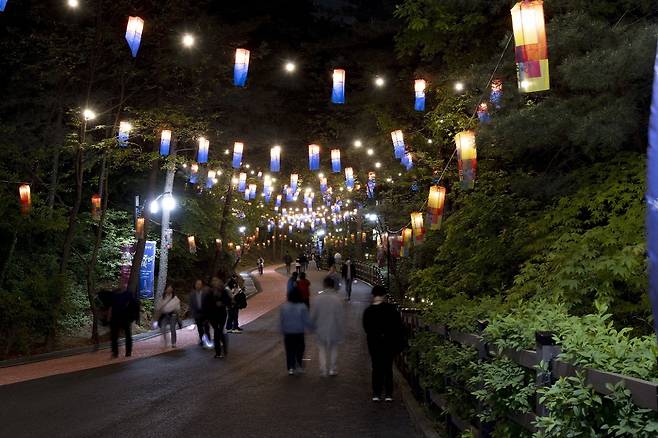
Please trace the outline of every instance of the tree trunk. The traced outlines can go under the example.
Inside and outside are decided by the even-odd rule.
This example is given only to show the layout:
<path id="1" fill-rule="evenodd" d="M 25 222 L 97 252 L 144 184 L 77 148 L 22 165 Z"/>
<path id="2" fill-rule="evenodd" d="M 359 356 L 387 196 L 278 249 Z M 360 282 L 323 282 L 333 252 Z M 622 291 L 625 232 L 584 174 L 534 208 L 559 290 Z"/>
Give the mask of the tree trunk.
<path id="1" fill-rule="evenodd" d="M 219 231 L 219 235 L 222 242 L 222 247 L 221 251 L 216 245 L 215 250 L 215 257 L 214 257 L 212 270 L 210 277 L 216 275 L 219 270 L 219 264 L 225 259 L 224 255 L 226 242 L 227 228 L 228 219 L 231 209 L 233 197 L 233 184 L 232 182 L 233 176 L 229 180 L 227 192 L 224 205 L 223 207 L 221 221 Z"/>
<path id="2" fill-rule="evenodd" d="M 18 230 L 14 229 L 12 240 L 12 244 L 11 245 L 1 273 L 0 274 L 0 289 L 4 283 L 5 278 L 9 267 L 13 258 L 15 251 L 17 243 L 17 231 Z"/>
<path id="3" fill-rule="evenodd" d="M 60 105 L 57 113 L 57 117 L 55 123 L 55 145 L 53 153 L 51 175 L 47 201 L 49 216 L 53 212 L 59 176 L 59 162 L 62 144 L 64 139 L 62 123 L 63 123 L 63 116 L 64 110 L 62 105 Z"/>
<path id="4" fill-rule="evenodd" d="M 168 256 L 170 241 L 170 236 L 168 232 L 170 221 L 170 211 L 166 209 L 162 208 L 160 255 L 158 275 L 155 296 L 155 304 L 156 308 L 162 297 L 167 283 L 168 269 Z M 164 193 L 169 193 L 173 195 L 173 189 L 175 177 L 176 166 L 172 159 L 172 163 L 168 166 L 165 180 Z M 176 142 L 174 141 L 171 146 L 171 157 L 175 159 L 176 153 Z"/>

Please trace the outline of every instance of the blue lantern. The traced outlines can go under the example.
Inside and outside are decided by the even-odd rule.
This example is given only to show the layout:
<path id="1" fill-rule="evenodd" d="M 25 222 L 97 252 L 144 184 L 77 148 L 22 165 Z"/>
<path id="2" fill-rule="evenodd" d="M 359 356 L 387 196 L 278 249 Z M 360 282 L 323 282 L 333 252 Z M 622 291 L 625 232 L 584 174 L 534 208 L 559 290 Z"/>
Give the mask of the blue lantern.
<path id="1" fill-rule="evenodd" d="M 403 156 L 402 161 L 402 165 L 406 168 L 407 172 L 413 168 L 413 161 L 411 153 L 408 152 Z"/>
<path id="2" fill-rule="evenodd" d="M 391 132 L 392 141 L 394 146 L 394 154 L 395 158 L 400 160 L 403 158 L 405 151 L 405 147 L 403 133 L 400 129 L 395 131 Z"/>
<path id="3" fill-rule="evenodd" d="M 239 174 L 238 187 L 238 191 L 241 192 L 245 192 L 246 188 L 246 184 L 247 174 L 245 173 L 241 173 Z"/>
<path id="4" fill-rule="evenodd" d="M 271 147 L 270 153 L 271 159 L 270 168 L 271 172 L 279 172 L 280 170 L 280 162 L 281 148 L 280 146 L 276 146 L 272 148 Z"/>
<path id="5" fill-rule="evenodd" d="M 312 144 L 308 146 L 309 162 L 309 170 L 314 171 L 319 170 L 320 164 L 320 148 L 317 144 Z"/>
<path id="6" fill-rule="evenodd" d="M 368 177 L 367 186 L 367 197 L 372 200 L 375 196 L 376 180 L 376 176 L 374 172 L 370 172 Z"/>
<path id="7" fill-rule="evenodd" d="M 297 191 L 298 185 L 298 174 L 291 174 L 290 179 L 290 187 L 291 191 L 293 194 Z"/>
<path id="8" fill-rule="evenodd" d="M 208 162 L 209 144 L 209 140 L 205 139 L 204 137 L 200 137 L 198 141 L 199 142 L 198 151 L 197 162 L 202 164 Z"/>
<path id="9" fill-rule="evenodd" d="M 333 149 L 331 152 L 332 173 L 340 173 L 341 171 L 341 154 L 339 149 Z"/>
<path id="10" fill-rule="evenodd" d="M 275 208 L 280 208 L 282 203 L 282 195 L 277 195 L 275 202 Z"/>
<path id="11" fill-rule="evenodd" d="M 477 113 L 478 118 L 480 122 L 481 123 L 485 124 L 490 122 L 491 121 L 491 117 L 488 111 L 488 107 L 486 103 L 484 102 L 478 106 Z"/>
<path id="12" fill-rule="evenodd" d="M 424 79 L 419 79 L 415 81 L 415 111 L 425 111 L 425 95 L 426 83 Z"/>
<path id="13" fill-rule="evenodd" d="M 233 157 L 232 166 L 233 168 L 238 169 L 241 167 L 242 158 L 244 145 L 240 142 L 235 142 L 234 145 Z"/>
<path id="14" fill-rule="evenodd" d="M 285 189 L 286 198 L 286 202 L 293 202 L 294 197 L 294 193 L 292 189 L 291 188 L 286 186 Z"/>
<path id="15" fill-rule="evenodd" d="M 126 147 L 130 132 L 132 128 L 132 126 L 130 123 L 121 121 L 119 127 L 118 136 L 118 141 L 120 146 L 122 147 Z"/>
<path id="16" fill-rule="evenodd" d="M 169 155 L 170 151 L 170 146 L 172 133 L 171 130 L 163 130 L 161 134 L 160 150 L 160 154 L 161 156 L 165 156 Z"/>
<path id="17" fill-rule="evenodd" d="M 327 179 L 326 177 L 322 177 L 321 179 L 320 177 L 320 190 L 322 194 L 325 194 L 327 191 Z"/>
<path id="18" fill-rule="evenodd" d="M 196 184 L 198 180 L 198 172 L 199 168 L 198 164 L 195 163 L 191 165 L 190 172 L 189 182 L 193 184 Z"/>
<path id="19" fill-rule="evenodd" d="M 210 189 L 214 186 L 216 175 L 216 171 L 212 170 L 208 170 L 206 182 L 206 188 Z"/>
<path id="20" fill-rule="evenodd" d="M 501 103 L 503 94 L 503 84 L 501 80 L 497 79 L 491 82 L 491 86 L 490 101 L 494 104 L 495 108 L 499 109 L 501 107 Z"/>
<path id="21" fill-rule="evenodd" d="M 136 57 L 141 43 L 141 39 L 144 25 L 144 20 L 139 17 L 130 16 L 128 22 L 125 38 L 130 48 L 133 57 Z"/>
<path id="22" fill-rule="evenodd" d="M 333 73 L 333 82 L 332 99 L 332 103 L 337 104 L 345 104 L 345 70 L 341 69 L 335 69 Z"/>
<path id="23" fill-rule="evenodd" d="M 251 199 L 251 193 L 250 188 L 246 188 L 244 192 L 244 200 L 247 201 Z"/>
<path id="24" fill-rule="evenodd" d="M 255 184 L 249 184 L 248 188 L 249 190 L 249 198 L 250 200 L 254 200 L 256 198 L 257 192 L 257 185 Z"/>
<path id="25" fill-rule="evenodd" d="M 239 48 L 236 51 L 235 57 L 234 74 L 234 85 L 240 87 L 244 87 L 246 83 L 248 72 L 250 53 L 249 50 Z"/>
<path id="26" fill-rule="evenodd" d="M 345 174 L 346 182 L 345 182 L 347 190 L 349 191 L 353 190 L 354 186 L 354 179 L 353 168 L 349 167 L 345 169 Z"/>
<path id="27" fill-rule="evenodd" d="M 4 12 L 6 5 L 8 0 L 0 0 L 0 12 Z"/>

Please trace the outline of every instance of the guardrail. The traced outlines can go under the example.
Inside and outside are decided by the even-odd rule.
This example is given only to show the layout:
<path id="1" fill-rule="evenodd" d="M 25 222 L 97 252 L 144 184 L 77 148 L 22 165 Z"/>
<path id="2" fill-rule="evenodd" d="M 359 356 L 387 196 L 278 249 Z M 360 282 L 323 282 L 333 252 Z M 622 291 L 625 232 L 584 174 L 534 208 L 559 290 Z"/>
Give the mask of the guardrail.
<path id="1" fill-rule="evenodd" d="M 375 285 L 386 285 L 386 278 L 383 270 L 378 265 L 371 263 L 360 261 L 352 261 L 352 265 L 354 270 L 354 277 L 374 286 Z M 320 269 L 328 269 L 326 260 L 320 260 Z M 339 273 L 341 272 L 342 262 L 340 263 L 336 263 L 336 268 Z"/>
<path id="2" fill-rule="evenodd" d="M 579 368 L 557 359 L 561 348 L 554 344 L 552 334 L 545 332 L 536 332 L 536 350 L 525 350 L 519 351 L 508 349 L 501 351 L 503 355 L 522 367 L 536 372 L 536 387 L 550 386 L 557 378 L 575 376 L 578 371 L 584 373 L 586 381 L 596 392 L 605 395 L 611 393 L 607 386 L 623 383 L 630 392 L 634 404 L 641 408 L 658 411 L 658 383 L 610 372 L 589 368 Z M 449 329 L 446 325 L 424 323 L 414 310 L 402 309 L 403 322 L 411 336 L 420 331 L 429 331 L 447 340 L 475 348 L 480 359 L 485 360 L 495 356 L 493 348 L 478 334 L 465 333 Z M 447 412 L 447 403 L 444 395 L 422 387 L 418 374 L 409 365 L 408 357 L 401 355 L 398 360 L 398 367 L 413 387 L 417 395 L 424 399 L 428 404 L 433 405 Z M 487 437 L 486 427 L 477 427 L 463 420 L 453 413 L 448 413 L 448 429 L 463 431 L 470 429 L 476 437 Z M 530 431 L 535 431 L 533 422 L 537 416 L 546 415 L 546 410 L 537 400 L 534 413 L 515 416 L 508 418 Z M 537 366 L 542 362 L 549 367 L 541 369 Z M 481 323 L 482 330 L 486 327 Z"/>

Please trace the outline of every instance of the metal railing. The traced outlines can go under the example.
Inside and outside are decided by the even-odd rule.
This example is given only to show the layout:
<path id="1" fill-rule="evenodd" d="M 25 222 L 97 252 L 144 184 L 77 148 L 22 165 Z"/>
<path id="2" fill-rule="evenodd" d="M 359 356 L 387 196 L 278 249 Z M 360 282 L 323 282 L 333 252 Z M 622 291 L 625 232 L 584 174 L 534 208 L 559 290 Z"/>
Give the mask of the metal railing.
<path id="1" fill-rule="evenodd" d="M 589 368 L 579 368 L 558 359 L 560 347 L 554 344 L 551 333 L 537 332 L 536 337 L 537 342 L 535 350 L 523 350 L 519 351 L 508 349 L 501 351 L 503 355 L 522 367 L 537 373 L 535 381 L 537 387 L 551 386 L 554 381 L 561 377 L 573 377 L 578 371 L 584 374 L 586 384 L 590 385 L 597 393 L 605 395 L 611 393 L 610 386 L 622 383 L 631 393 L 632 400 L 638 407 L 658 412 L 658 383 L 620 374 Z M 403 323 L 411 336 L 419 332 L 431 332 L 447 340 L 476 349 L 480 360 L 487 360 L 497 355 L 493 348 L 478 334 L 465 333 L 449 329 L 446 325 L 424 323 L 415 310 L 402 309 Z M 436 406 L 447 413 L 448 429 L 463 431 L 470 429 L 475 436 L 488 436 L 481 424 L 479 428 L 463 420 L 453 413 L 449 413 L 445 395 L 422 387 L 417 371 L 411 368 L 409 358 L 402 354 L 398 359 L 398 367 L 414 389 L 417 395 L 430 405 Z M 534 412 L 522 415 L 510 416 L 510 419 L 529 431 L 536 431 L 533 422 L 537 416 L 547 415 L 545 408 L 537 400 Z M 548 367 L 537 367 L 541 363 Z M 484 331 L 484 324 L 480 327 Z"/>

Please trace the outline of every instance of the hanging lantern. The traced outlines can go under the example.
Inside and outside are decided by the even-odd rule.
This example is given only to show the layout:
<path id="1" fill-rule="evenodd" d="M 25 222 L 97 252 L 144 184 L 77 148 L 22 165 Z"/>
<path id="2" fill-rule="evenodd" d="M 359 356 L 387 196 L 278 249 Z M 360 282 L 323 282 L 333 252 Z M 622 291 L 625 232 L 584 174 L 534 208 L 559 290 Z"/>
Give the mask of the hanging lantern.
<path id="1" fill-rule="evenodd" d="M 320 177 L 320 190 L 322 194 L 326 193 L 327 191 L 327 179 L 326 177 L 322 177 L 321 179 Z"/>
<path id="2" fill-rule="evenodd" d="M 123 147 L 127 147 L 127 142 L 129 138 L 130 131 L 132 130 L 132 125 L 128 122 L 122 121 L 119 125 L 118 138 L 119 146 Z"/>
<path id="3" fill-rule="evenodd" d="M 401 162 L 407 171 L 411 170 L 413 167 L 413 158 L 411 153 L 410 152 L 406 152 L 403 156 Z"/>
<path id="4" fill-rule="evenodd" d="M 347 167 L 349 168 L 345 168 L 346 187 L 348 191 L 349 191 L 353 190 L 354 186 L 354 179 L 353 168 L 351 167 Z"/>
<path id="5" fill-rule="evenodd" d="M 136 219 L 135 228 L 135 235 L 138 240 L 143 239 L 144 237 L 144 230 L 145 220 L 143 217 L 139 217 Z"/>
<path id="6" fill-rule="evenodd" d="M 101 196 L 98 194 L 93 194 L 91 198 L 92 213 L 92 217 L 94 220 L 98 220 L 100 215 L 101 203 Z"/>
<path id="7" fill-rule="evenodd" d="M 411 222 L 414 238 L 415 244 L 419 244 L 423 242 L 425 232 L 423 216 L 422 212 L 412 212 L 411 215 Z"/>
<path id="8" fill-rule="evenodd" d="M 8 0 L 0 0 L 0 12 L 4 12 L 5 9 L 7 4 Z"/>
<path id="9" fill-rule="evenodd" d="M 215 238 L 216 247 L 218 251 L 221 251 L 222 249 L 222 239 L 218 238 L 216 240 Z"/>
<path id="10" fill-rule="evenodd" d="M 319 170 L 320 164 L 320 148 L 317 144 L 312 144 L 308 146 L 309 162 L 309 170 L 314 171 Z"/>
<path id="11" fill-rule="evenodd" d="M 141 43 L 141 39 L 144 25 L 144 20 L 139 17 L 130 16 L 128 22 L 125 38 L 130 48 L 133 58 L 136 57 Z"/>
<path id="12" fill-rule="evenodd" d="M 332 99 L 332 103 L 337 104 L 345 104 L 345 70 L 341 69 L 335 69 L 333 72 L 333 82 Z"/>
<path id="13" fill-rule="evenodd" d="M 332 173 L 340 173 L 341 171 L 341 153 L 339 149 L 333 149 L 331 152 Z"/>
<path id="14" fill-rule="evenodd" d="M 275 203 L 275 208 L 277 209 L 281 207 L 282 201 L 282 195 L 278 194 L 280 195 L 277 195 Z"/>
<path id="15" fill-rule="evenodd" d="M 250 51 L 245 49 L 240 48 L 236 50 L 235 58 L 234 75 L 234 85 L 240 87 L 244 87 L 246 83 L 249 65 Z"/>
<path id="16" fill-rule="evenodd" d="M 255 184 L 249 184 L 249 192 L 250 196 L 249 198 L 250 200 L 254 200 L 256 196 L 257 192 L 257 185 Z"/>
<path id="17" fill-rule="evenodd" d="M 206 182 L 206 188 L 211 189 L 213 186 L 215 182 L 216 175 L 216 171 L 212 170 L 208 170 Z"/>
<path id="18" fill-rule="evenodd" d="M 249 201 L 251 198 L 251 187 L 249 186 L 250 187 L 246 187 L 244 191 L 244 199 L 245 201 Z"/>
<path id="19" fill-rule="evenodd" d="M 19 188 L 20 210 L 23 215 L 27 215 L 31 209 L 31 190 L 29 184 L 20 184 Z"/>
<path id="20" fill-rule="evenodd" d="M 548 56 L 543 5 L 543 0 L 524 0 L 517 3 L 511 10 L 514 37 L 515 41 L 515 58 L 517 65 L 517 70 L 519 89 L 523 92 L 536 92 L 550 89 Z"/>
<path id="21" fill-rule="evenodd" d="M 489 115 L 487 103 L 483 102 L 478 106 L 477 112 L 477 116 L 481 124 L 482 123 L 489 123 L 491 120 L 491 116 Z"/>
<path id="22" fill-rule="evenodd" d="M 428 199 L 427 207 L 429 230 L 437 230 L 441 228 L 445 202 L 446 190 L 444 187 L 436 185 L 431 187 Z"/>
<path id="23" fill-rule="evenodd" d="M 369 172 L 368 176 L 367 187 L 367 197 L 372 200 L 375 196 L 376 182 L 376 174 L 373 172 Z"/>
<path id="24" fill-rule="evenodd" d="M 163 156 L 168 156 L 170 152 L 170 147 L 172 132 L 171 130 L 163 130 L 161 134 L 160 151 L 160 155 Z"/>
<path id="25" fill-rule="evenodd" d="M 233 157 L 232 166 L 235 169 L 239 169 L 241 166 L 243 152 L 244 144 L 240 142 L 235 142 L 234 145 Z"/>
<path id="26" fill-rule="evenodd" d="M 366 232 L 362 232 L 361 235 L 361 242 L 364 243 L 366 242 L 367 234 Z"/>
<path id="27" fill-rule="evenodd" d="M 291 174 L 290 179 L 290 189 L 293 195 L 297 191 L 298 185 L 298 174 Z"/>
<path id="28" fill-rule="evenodd" d="M 419 79 L 415 81 L 415 111 L 425 111 L 425 95 L 426 83 L 424 79 Z"/>
<path id="29" fill-rule="evenodd" d="M 197 250 L 195 239 L 195 236 L 188 236 L 187 238 L 188 244 L 189 253 L 196 254 Z M 220 240 L 220 244 L 221 246 L 221 242 Z"/>
<path id="30" fill-rule="evenodd" d="M 204 137 L 200 137 L 198 140 L 199 145 L 198 148 L 198 152 L 197 159 L 198 163 L 202 164 L 208 162 L 209 144 L 209 140 L 205 139 Z"/>
<path id="31" fill-rule="evenodd" d="M 472 131 L 464 131 L 455 135 L 455 140 L 457 152 L 458 166 L 460 180 L 462 184 L 462 189 L 470 189 L 474 188 L 475 179 L 477 167 L 477 153 L 475 139 L 475 133 Z"/>
<path id="32" fill-rule="evenodd" d="M 199 167 L 197 163 L 195 163 L 190 166 L 190 176 L 189 180 L 191 184 L 196 184 L 198 180 L 198 173 Z"/>
<path id="33" fill-rule="evenodd" d="M 402 130 L 396 130 L 391 133 L 392 140 L 394 148 L 394 155 L 396 159 L 401 159 L 404 157 L 405 149 L 404 138 Z"/>
<path id="34" fill-rule="evenodd" d="M 280 170 L 280 162 L 281 148 L 278 146 L 276 146 L 271 148 L 270 153 L 271 159 L 270 168 L 271 172 L 279 172 Z"/>
<path id="35" fill-rule="evenodd" d="M 402 240 L 401 257 L 405 257 L 409 256 L 413 237 L 413 230 L 410 228 L 404 228 L 402 232 Z"/>
<path id="36" fill-rule="evenodd" d="M 496 79 L 492 81 L 491 86 L 490 101 L 494 104 L 495 108 L 499 109 L 501 107 L 501 103 L 503 95 L 503 85 L 502 80 Z"/>
<path id="37" fill-rule="evenodd" d="M 238 189 L 239 192 L 243 192 L 246 190 L 246 186 L 247 174 L 243 172 L 239 174 Z"/>

